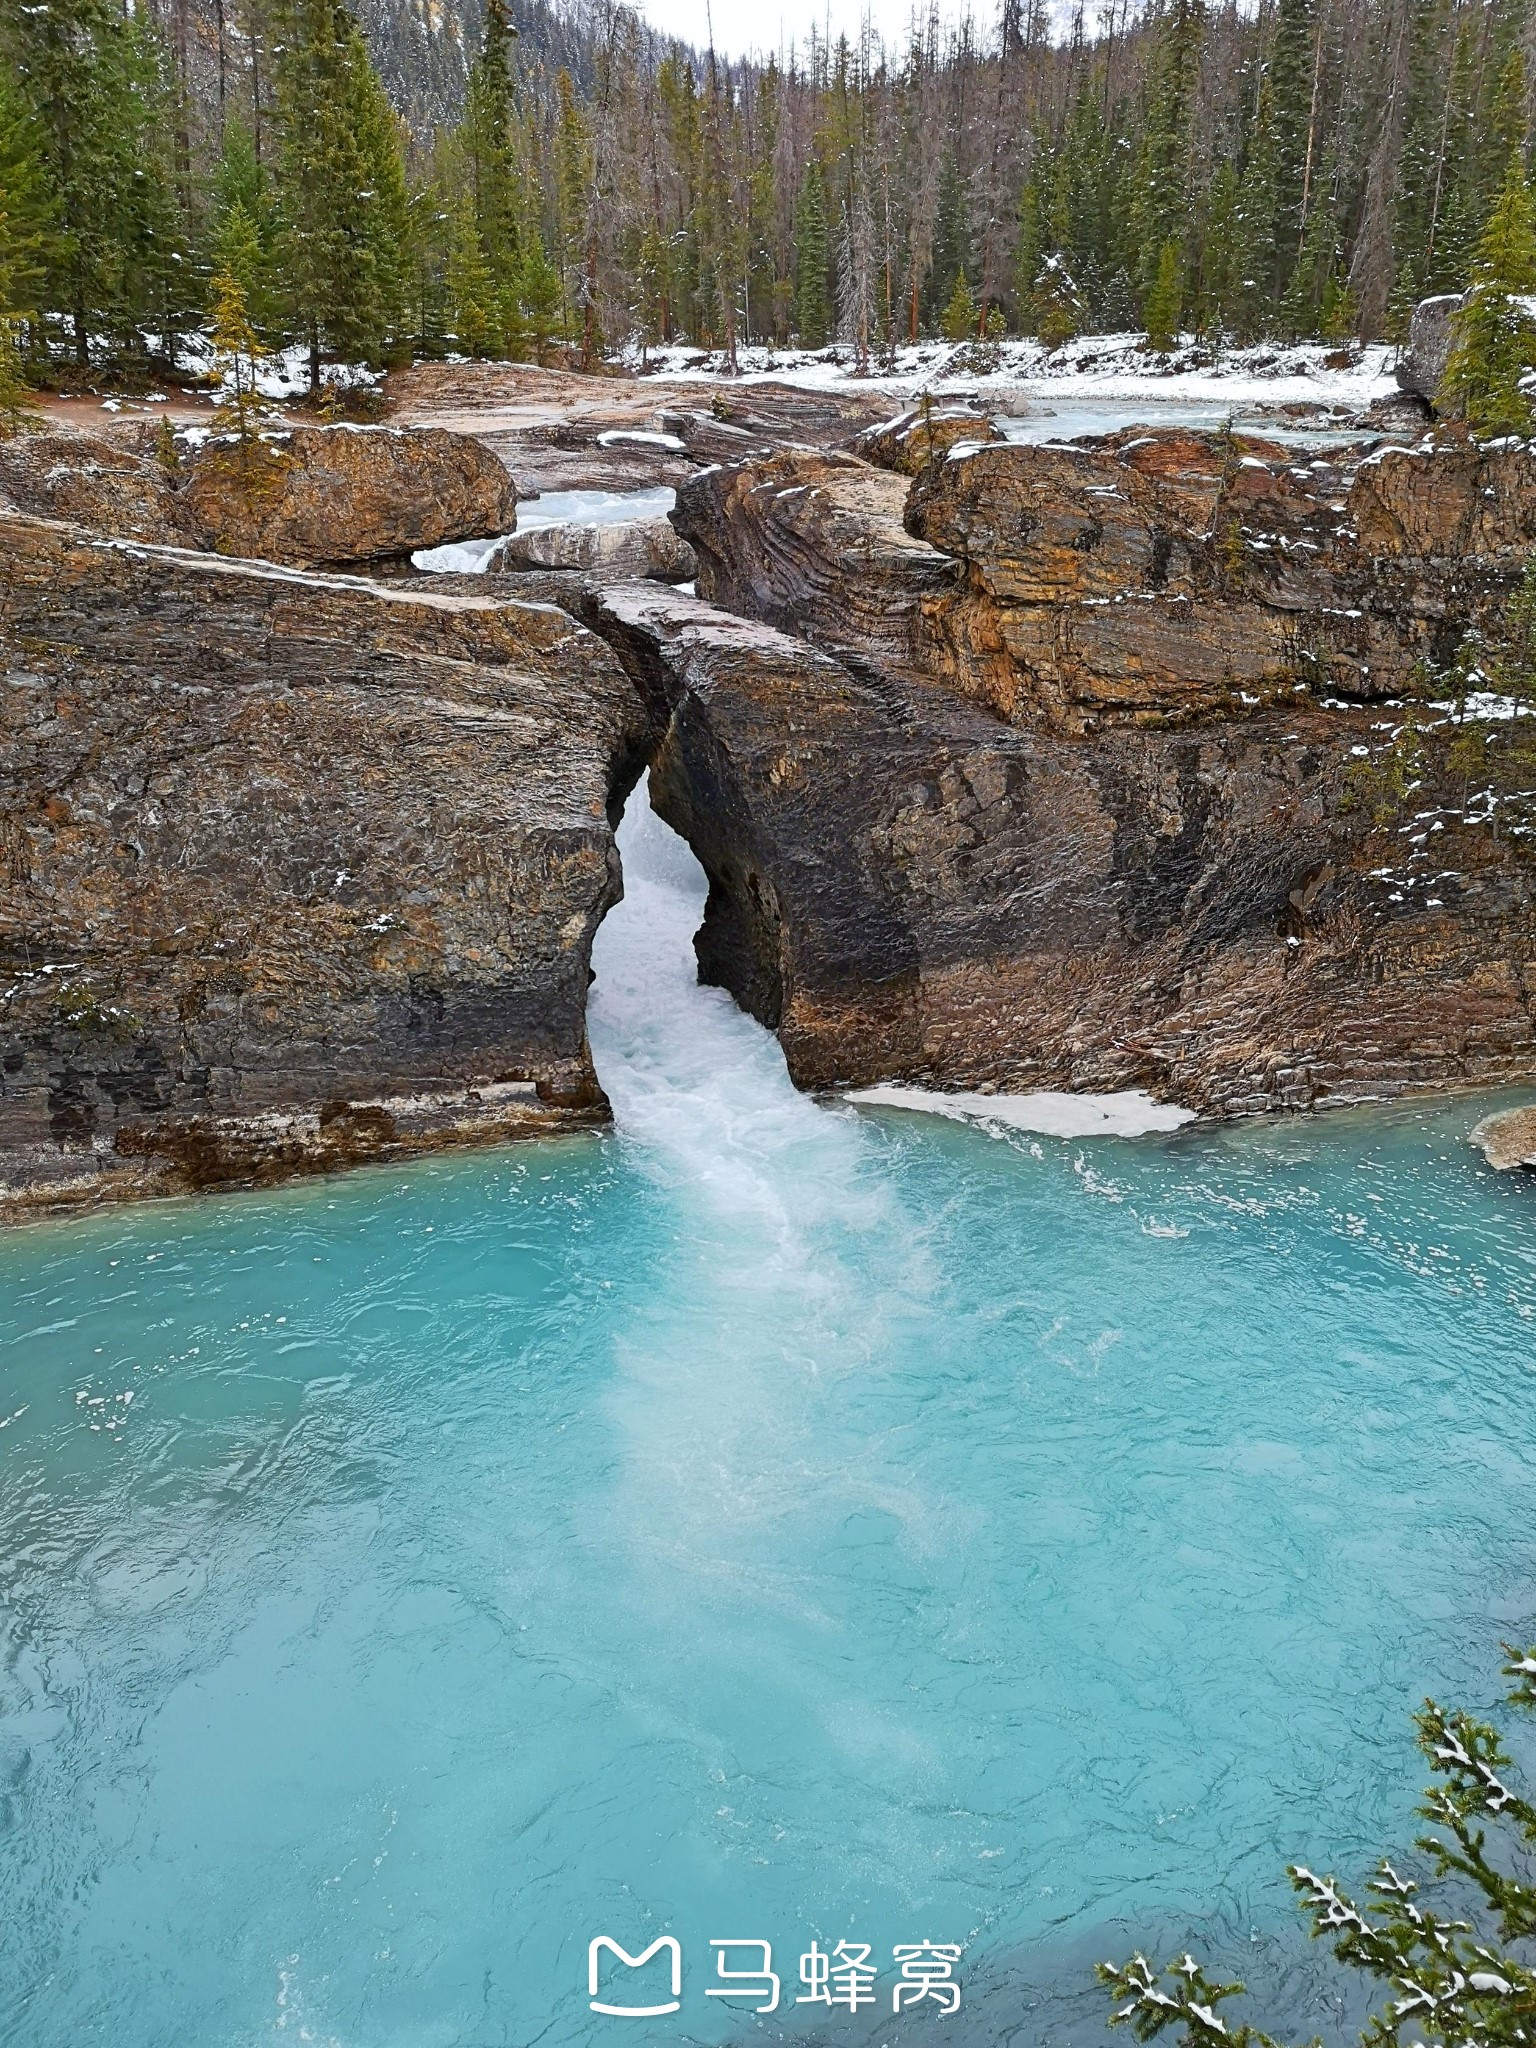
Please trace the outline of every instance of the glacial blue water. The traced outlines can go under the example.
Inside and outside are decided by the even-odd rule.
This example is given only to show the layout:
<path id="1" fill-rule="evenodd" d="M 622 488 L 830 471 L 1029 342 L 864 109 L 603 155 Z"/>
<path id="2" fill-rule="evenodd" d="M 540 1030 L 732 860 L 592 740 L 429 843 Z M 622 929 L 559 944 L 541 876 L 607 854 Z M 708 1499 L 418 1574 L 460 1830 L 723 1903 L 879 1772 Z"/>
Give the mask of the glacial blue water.
<path id="1" fill-rule="evenodd" d="M 1484 1102 L 1421 1104 L 1300 1121 L 1066 1142 L 796 1096 L 774 1041 L 691 975 L 701 891 L 689 856 L 637 802 L 623 829 L 629 895 L 599 934 L 591 1036 L 618 1118 L 613 1133 L 31 1228 L 0 1239 L 0 2037 L 13 2048 L 236 2048 L 277 2041 L 383 2048 L 772 2039 L 1060 2042 L 1099 2013 L 1093 1956 L 1185 1942 L 1255 1969 L 1276 2027 L 1329 2025 L 1326 1956 L 1300 1948 L 1281 1867 L 1297 1857 L 1355 1877 L 1414 1833 L 1410 1712 L 1427 1689 L 1480 1706 L 1498 1697 L 1498 1639 L 1536 1632 L 1536 1186 L 1490 1175 L 1464 1141 Z M 654 2022 L 591 2013 L 587 1943 L 605 1933 L 634 1953 L 670 1932 L 683 1949 L 681 2012 Z M 960 2015 L 890 2014 L 894 1943 L 962 1943 Z M 768 2018 L 708 1997 L 711 1938 L 771 1940 L 783 2001 Z M 868 1943 L 880 2002 L 871 2014 L 795 2004 L 802 1953 Z M 605 1965 L 603 1999 L 665 1990 L 665 1952 L 641 1975 Z"/>

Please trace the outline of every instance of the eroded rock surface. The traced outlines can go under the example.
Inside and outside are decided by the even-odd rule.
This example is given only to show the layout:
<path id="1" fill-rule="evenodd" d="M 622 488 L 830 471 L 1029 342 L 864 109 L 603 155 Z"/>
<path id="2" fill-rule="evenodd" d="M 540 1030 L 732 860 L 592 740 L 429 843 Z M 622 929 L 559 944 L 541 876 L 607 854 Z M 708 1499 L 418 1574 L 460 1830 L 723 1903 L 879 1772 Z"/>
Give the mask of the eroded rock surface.
<path id="1" fill-rule="evenodd" d="M 1472 1132 L 1472 1140 L 1483 1152 L 1488 1162 L 1495 1170 L 1504 1171 L 1520 1168 L 1536 1170 L 1536 1106 L 1528 1106 L 1499 1113 L 1483 1120 Z"/>
<path id="2" fill-rule="evenodd" d="M 511 535 L 489 557 L 486 569 L 493 573 L 524 569 L 572 570 L 618 581 L 652 579 L 669 583 L 689 582 L 696 574 L 697 565 L 693 550 L 679 535 L 666 517 L 601 525 L 564 522 Z"/>
<path id="3" fill-rule="evenodd" d="M 915 476 L 955 448 L 1003 442 L 1006 437 L 990 418 L 968 406 L 929 404 L 917 406 L 864 431 L 851 443 L 851 451 L 863 459 L 908 476 Z"/>
<path id="4" fill-rule="evenodd" d="M 69 522 L 98 535 L 202 549 L 296 566 L 337 565 L 404 557 L 415 549 L 506 532 L 515 522 L 516 492 L 502 463 L 476 439 L 443 430 L 339 427 L 300 427 L 241 442 L 229 436 L 176 441 L 174 461 L 163 460 L 152 444 L 135 448 L 74 432 L 26 433 L 0 443 L 0 503 L 16 511 Z"/>
<path id="5" fill-rule="evenodd" d="M 69 430 L 18 434 L 0 441 L 0 508 L 76 524 L 87 531 L 168 545 L 197 545 L 197 537 L 183 515 L 172 474 L 150 454 Z"/>
<path id="6" fill-rule="evenodd" d="M 178 499 L 183 525 L 200 544 L 223 553 L 294 565 L 329 565 L 403 557 L 416 549 L 507 532 L 515 522 L 516 495 L 511 478 L 497 457 L 474 438 L 438 429 L 302 427 L 247 443 L 217 437 L 183 454 Z"/>
<path id="7" fill-rule="evenodd" d="M 820 648 L 649 584 L 574 597 L 672 717 L 651 782 L 658 809 L 690 840 L 711 878 L 706 920 L 696 943 L 702 972 L 778 1031 L 798 1085 L 828 1087 L 901 1079 L 954 1088 L 1144 1088 L 1207 1113 L 1242 1113 L 1528 1076 L 1536 1059 L 1536 925 L 1531 870 L 1518 853 L 1462 820 L 1449 788 L 1436 830 L 1408 840 L 1344 797 L 1353 752 L 1378 740 L 1372 713 L 1299 706 L 1190 729 L 1109 728 L 1088 742 L 1044 720 L 1008 725 L 951 688 L 887 671 L 861 676 Z"/>
<path id="8" fill-rule="evenodd" d="M 1090 444 L 961 446 L 907 480 L 844 455 L 788 454 L 705 473 L 682 488 L 673 521 L 700 555 L 700 597 L 797 633 L 854 664 L 945 683 L 1011 722 L 1047 719 L 1081 733 L 1117 724 L 1187 723 L 1335 696 L 1365 701 L 1401 695 L 1425 660 L 1448 664 L 1467 629 L 1489 624 L 1505 601 L 1536 533 L 1536 457 L 1524 448 L 1479 450 L 1444 435 L 1421 445 L 1307 455 L 1260 439 L 1162 429 L 1124 433 Z"/>
<path id="9" fill-rule="evenodd" d="M 638 772 L 651 736 L 644 704 L 605 647 L 554 606 L 291 572 L 192 553 L 91 541 L 56 524 L 0 516 L 0 1045 L 0 1162 L 9 1204 L 260 1179 L 434 1145 L 590 1121 L 605 1114 L 583 1024 L 591 935 L 620 886 L 609 809 Z"/>

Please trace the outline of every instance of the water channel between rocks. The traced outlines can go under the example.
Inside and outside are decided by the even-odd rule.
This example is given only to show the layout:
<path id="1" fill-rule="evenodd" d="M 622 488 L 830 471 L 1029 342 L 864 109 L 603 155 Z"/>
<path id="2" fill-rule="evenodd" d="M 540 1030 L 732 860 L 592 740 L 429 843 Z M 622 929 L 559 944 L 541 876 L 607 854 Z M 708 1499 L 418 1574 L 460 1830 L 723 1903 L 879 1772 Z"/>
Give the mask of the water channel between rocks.
<path id="1" fill-rule="evenodd" d="M 1326 1954 L 1302 1943 L 1282 1867 L 1298 1859 L 1356 1880 L 1415 1833 L 1411 1713 L 1426 1691 L 1485 1707 L 1498 1696 L 1498 1641 L 1536 1632 L 1536 1213 L 1529 1184 L 1491 1174 L 1464 1140 L 1489 1099 L 1423 1102 L 1298 1120 L 1071 1139 L 797 1095 L 774 1039 L 693 974 L 704 878 L 640 787 L 620 828 L 627 894 L 597 935 L 590 1032 L 614 1130 L 218 1200 L 166 1203 L 12 1232 L 0 1249 L 0 2037 L 20 2048 L 307 2041 L 386 2048 L 804 2037 L 828 2041 L 1100 2039 L 1096 1955 L 1191 1944 L 1260 1985 L 1272 2030 L 1341 2036 Z M 588 2008 L 587 1943 L 605 1933 L 635 1953 L 665 1932 L 683 1944 L 681 2013 L 655 2022 L 606 2020 Z M 869 1942 L 883 2008 L 812 2025 L 793 2001 L 800 1955 Z M 959 2018 L 889 2019 L 892 1945 L 963 1942 Z M 767 2019 L 704 1997 L 711 1936 L 771 1940 L 785 2002 Z"/>

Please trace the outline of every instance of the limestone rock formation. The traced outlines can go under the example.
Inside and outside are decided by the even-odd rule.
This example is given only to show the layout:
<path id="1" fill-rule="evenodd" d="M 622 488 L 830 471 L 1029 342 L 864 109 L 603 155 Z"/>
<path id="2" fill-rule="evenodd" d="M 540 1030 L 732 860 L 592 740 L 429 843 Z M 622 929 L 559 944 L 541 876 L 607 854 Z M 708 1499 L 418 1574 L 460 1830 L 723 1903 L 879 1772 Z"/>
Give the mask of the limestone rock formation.
<path id="1" fill-rule="evenodd" d="M 360 563 L 404 556 L 417 549 L 505 532 L 515 523 L 516 494 L 510 476 L 495 455 L 471 437 L 433 428 L 300 427 L 245 443 L 219 436 L 185 452 L 178 497 L 183 523 L 200 544 L 223 553 L 300 566 Z"/>
<path id="2" fill-rule="evenodd" d="M 174 465 L 162 461 L 151 446 L 136 449 L 75 432 L 24 433 L 0 444 L 0 501 L 15 511 L 67 521 L 90 533 L 302 566 L 359 563 L 405 556 L 415 549 L 505 532 L 515 524 L 516 492 L 501 462 L 474 438 L 438 429 L 337 427 L 300 427 L 243 442 L 227 436 L 177 441 Z"/>
<path id="3" fill-rule="evenodd" d="M 1002 442 L 1006 437 L 990 418 L 968 406 L 920 405 L 864 431 L 851 443 L 851 452 L 876 465 L 913 477 L 955 448 Z"/>
<path id="4" fill-rule="evenodd" d="M 595 1119 L 605 1113 L 583 1025 L 591 936 L 620 887 L 610 819 L 651 743 L 645 705 L 603 645 L 555 607 L 287 571 L 200 554 L 89 540 L 57 524 L 0 516 L 0 1047 L 0 1171 L 11 1207 L 65 1197 L 265 1179 L 354 1159 Z"/>
<path id="5" fill-rule="evenodd" d="M 1472 1142 L 1480 1147 L 1489 1164 L 1496 1170 L 1504 1171 L 1519 1168 L 1536 1169 L 1536 1106 L 1528 1106 L 1495 1114 L 1479 1123 L 1472 1132 Z"/>
<path id="6" fill-rule="evenodd" d="M 616 581 L 648 579 L 675 584 L 693 579 L 698 568 L 693 551 L 665 517 L 602 525 L 565 522 L 510 535 L 489 557 L 486 568 L 493 573 L 525 568 L 577 571 Z"/>
<path id="7" fill-rule="evenodd" d="M 943 682 L 1015 723 L 1045 718 L 1080 733 L 1115 725 L 1184 723 L 1330 696 L 1367 700 L 1399 696 L 1426 659 L 1448 663 L 1467 628 L 1485 624 L 1504 601 L 1536 531 L 1536 458 L 1522 448 L 1480 450 L 1448 434 L 1403 446 L 1306 454 L 1255 438 L 1164 429 L 1122 433 L 1090 444 L 960 446 L 907 481 L 843 455 L 785 454 L 700 475 L 682 489 L 674 522 L 700 555 L 699 596 L 799 634 L 854 665 Z"/>
<path id="8" fill-rule="evenodd" d="M 185 522 L 172 474 L 151 455 L 71 430 L 53 430 L 15 435 L 0 442 L 0 508 L 74 523 L 87 531 L 162 544 L 196 544 L 191 527 Z"/>
<path id="9" fill-rule="evenodd" d="M 1433 405 L 1453 344 L 1452 318 L 1462 304 L 1461 294 L 1447 294 L 1427 298 L 1416 305 L 1410 318 L 1409 342 L 1395 373 L 1399 387 Z"/>
<path id="10" fill-rule="evenodd" d="M 1110 727 L 1087 741 L 1043 719 L 1010 725 L 946 685 L 888 671 L 861 673 L 801 640 L 648 584 L 571 596 L 669 718 L 651 786 L 660 812 L 689 839 L 711 878 L 706 918 L 696 943 L 702 972 L 778 1031 L 799 1086 L 853 1086 L 898 1079 L 950 1088 L 1143 1088 L 1210 1114 L 1304 1107 L 1425 1087 L 1527 1078 L 1536 1064 L 1536 875 L 1520 853 L 1464 819 L 1454 783 L 1428 767 L 1411 838 L 1345 796 L 1352 763 L 1379 738 L 1373 712 L 1298 706 L 1184 728 Z"/>

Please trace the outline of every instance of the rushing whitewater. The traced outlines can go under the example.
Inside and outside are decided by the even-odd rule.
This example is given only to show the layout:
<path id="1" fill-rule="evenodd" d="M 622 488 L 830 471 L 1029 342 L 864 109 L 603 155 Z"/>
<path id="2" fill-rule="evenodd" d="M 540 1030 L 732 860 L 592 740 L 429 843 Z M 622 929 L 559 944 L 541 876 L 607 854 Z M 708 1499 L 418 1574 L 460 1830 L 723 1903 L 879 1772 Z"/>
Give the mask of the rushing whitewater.
<path id="1" fill-rule="evenodd" d="M 638 796 L 621 827 L 627 893 L 598 934 L 590 1030 L 615 1129 L 217 1201 L 169 1203 L 17 1232 L 0 1246 L 0 2036 L 18 2048 L 308 2041 L 360 2048 L 797 2039 L 1037 2044 L 1102 2038 L 1095 1957 L 1191 1944 L 1259 1986 L 1274 2031 L 1341 2037 L 1326 1955 L 1302 1941 L 1281 1871 L 1293 1859 L 1359 1880 L 1383 1848 L 1410 1857 L 1419 1776 L 1408 1716 L 1426 1690 L 1482 1706 L 1497 1696 L 1498 1640 L 1536 1636 L 1536 1229 L 1529 1186 L 1491 1175 L 1464 1140 L 1489 1098 L 1277 1124 L 1070 1136 L 796 1095 L 774 1039 L 694 976 L 703 877 Z M 605 1934 L 635 1954 L 665 1933 L 683 1949 L 678 2015 L 622 2022 L 590 2010 L 587 1944 Z M 963 1944 L 961 2013 L 891 2017 L 894 1946 Z M 784 1996 L 771 2016 L 707 1998 L 713 1936 L 769 1941 Z M 868 1945 L 879 2002 L 856 2018 L 797 2003 L 803 1954 Z"/>

